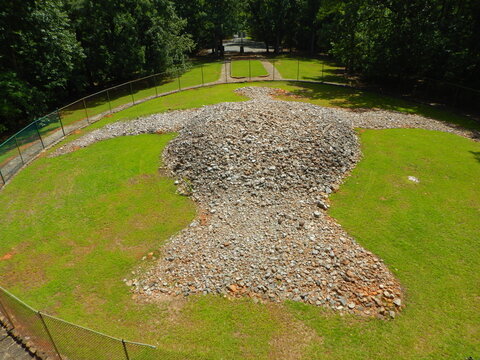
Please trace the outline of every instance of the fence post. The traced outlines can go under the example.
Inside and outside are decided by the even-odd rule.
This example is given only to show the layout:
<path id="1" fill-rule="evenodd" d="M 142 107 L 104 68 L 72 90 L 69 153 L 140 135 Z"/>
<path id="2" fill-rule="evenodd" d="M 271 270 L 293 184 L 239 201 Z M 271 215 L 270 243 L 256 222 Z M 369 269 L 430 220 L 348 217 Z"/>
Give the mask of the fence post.
<path id="1" fill-rule="evenodd" d="M 14 136 L 18 152 L 19 152 L 20 157 L 23 164 L 25 164 L 25 162 L 21 153 L 17 138 L 18 137 Z"/>
<path id="2" fill-rule="evenodd" d="M 227 62 L 226 58 L 224 62 L 225 72 L 225 83 L 228 83 L 228 79 L 227 66 Z"/>
<path id="3" fill-rule="evenodd" d="M 299 79 L 299 59 L 297 59 L 297 82 Z"/>
<path id="4" fill-rule="evenodd" d="M 63 123 L 61 117 L 61 115 L 58 109 L 56 110 L 59 121 L 61 125 L 62 131 L 64 136 L 66 136 Z"/>
<path id="5" fill-rule="evenodd" d="M 0 176 L 4 185 L 6 184 L 5 178 L 4 177 L 0 169 Z M 6 313 L 7 317 L 8 317 L 8 316 Z M 12 325 L 13 327 L 13 324 Z"/>
<path id="6" fill-rule="evenodd" d="M 157 85 L 156 74 L 154 74 L 153 77 L 155 89 L 156 97 L 158 97 L 158 92 Z"/>
<path id="7" fill-rule="evenodd" d="M 458 96 L 460 89 L 459 87 L 456 87 L 454 98 L 453 105 L 455 108 L 457 105 Z"/>
<path id="8" fill-rule="evenodd" d="M 249 81 L 251 81 L 251 60 L 250 59 L 248 60 L 249 64 Z"/>
<path id="9" fill-rule="evenodd" d="M 39 317 L 46 332 L 57 354 L 60 359 L 61 360 L 63 360 L 50 332 L 42 315 L 40 311 L 38 311 L 37 314 Z"/>
<path id="10" fill-rule="evenodd" d="M 127 360 L 130 360 L 126 345 L 124 339 L 122 339 L 122 343 L 125 355 Z"/>
<path id="11" fill-rule="evenodd" d="M 86 105 L 85 98 L 82 99 L 86 115 L 87 119 L 87 121 L 90 125 L 90 122 L 87 109 Z"/>
<path id="12" fill-rule="evenodd" d="M 109 91 L 107 88 L 106 92 L 107 94 L 107 98 L 109 105 L 110 115 L 112 112 L 111 104 L 110 100 Z"/>
<path id="13" fill-rule="evenodd" d="M 130 92 L 132 98 L 132 102 L 134 106 L 135 104 L 135 102 L 133 94 L 132 82 L 129 82 Z"/>
<path id="14" fill-rule="evenodd" d="M 37 120 L 33 123 L 35 123 L 35 127 L 37 132 L 37 134 L 41 142 L 43 148 L 45 149 L 45 146 L 42 138 L 39 131 L 38 124 L 38 120 Z"/>
<path id="15" fill-rule="evenodd" d="M 14 328 L 15 328 L 14 324 L 2 301 L 0 296 L 0 307 L 5 315 L 9 322 L 13 329 Z M 5 185 L 5 180 L 0 170 L 0 174 Z"/>
<path id="16" fill-rule="evenodd" d="M 204 86 L 204 68 L 203 70 L 204 65 L 202 62 L 201 69 L 201 74 L 202 82 L 202 86 Z"/>

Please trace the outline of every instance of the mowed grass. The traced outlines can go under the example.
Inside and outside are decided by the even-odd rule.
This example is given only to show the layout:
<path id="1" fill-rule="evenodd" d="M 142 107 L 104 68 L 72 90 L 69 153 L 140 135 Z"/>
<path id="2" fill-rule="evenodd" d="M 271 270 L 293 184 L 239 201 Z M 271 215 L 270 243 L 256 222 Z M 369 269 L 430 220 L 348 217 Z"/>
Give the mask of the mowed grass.
<path id="1" fill-rule="evenodd" d="M 231 63 L 231 77 L 251 77 L 268 76 L 268 72 L 263 65 L 260 60 L 233 60 Z"/>
<path id="2" fill-rule="evenodd" d="M 165 77 L 158 76 L 158 77 L 137 81 L 131 84 L 126 84 L 115 88 L 109 91 L 108 96 L 106 92 L 90 97 L 85 100 L 85 107 L 82 101 L 76 103 L 61 111 L 62 120 L 65 126 L 77 121 L 84 119 L 88 116 L 91 117 L 110 110 L 122 105 L 132 103 L 155 95 L 205 83 L 213 82 L 219 79 L 221 72 L 222 62 L 209 62 L 205 63 L 194 64 L 191 69 L 182 74 L 179 79 L 175 76 Z"/>
<path id="3" fill-rule="evenodd" d="M 235 84 L 218 85 L 205 87 L 174 93 L 169 95 L 156 98 L 128 108 L 119 112 L 107 116 L 85 128 L 76 131 L 61 142 L 61 144 L 71 141 L 91 131 L 102 127 L 113 122 L 130 120 L 142 116 L 147 116 L 152 114 L 175 110 L 181 110 L 193 108 L 198 108 L 202 106 L 216 104 L 222 102 L 230 102 L 247 100 L 246 97 L 234 93 L 234 90 L 245 85 Z"/>
<path id="4" fill-rule="evenodd" d="M 160 78 L 160 76 L 134 82 L 132 85 L 126 84 L 109 90 L 108 94 L 104 92 L 74 103 L 59 111 L 62 123 L 65 127 L 79 121 L 84 121 L 88 118 L 104 113 L 123 105 L 130 104 L 137 101 L 163 93 L 169 92 L 188 87 L 216 81 L 220 78 L 222 62 L 196 62 L 190 69 L 181 75 L 179 79 L 173 76 Z M 15 141 L 11 140 L 0 149 L 0 166 L 13 157 L 18 156 L 18 152 Z M 19 144 L 27 143 L 23 149 L 29 148 L 29 142 L 37 142 L 38 138 L 35 126 L 31 126 L 28 130 L 21 132 L 18 137 Z M 39 129 L 41 136 L 46 136 L 53 131 L 61 131 L 61 125 L 58 121 L 54 121 L 49 124 Z"/>
<path id="5" fill-rule="evenodd" d="M 346 83 L 347 81 L 343 75 L 344 73 L 344 68 L 327 59 L 292 58 L 290 57 L 279 57 L 272 60 L 270 60 L 274 65 L 276 69 L 284 79 L 319 81 L 339 83 Z"/>
<path id="6" fill-rule="evenodd" d="M 285 95 L 280 94 L 278 98 L 282 100 L 297 101 L 312 103 L 320 106 L 359 110 L 364 109 L 377 109 L 395 111 L 410 114 L 416 114 L 464 127 L 464 128 L 480 130 L 480 121 L 474 119 L 451 111 L 441 107 L 436 107 L 424 104 L 412 102 L 402 99 L 378 94 L 371 92 L 358 90 L 348 87 L 323 84 L 311 84 L 305 83 L 301 84 L 293 82 L 275 82 L 273 83 L 265 83 L 266 86 L 277 87 L 288 91 L 290 93 Z M 254 84 L 260 86 L 260 84 Z"/>
<path id="7" fill-rule="evenodd" d="M 410 102 L 397 98 L 361 91 L 346 87 L 321 84 L 309 84 L 284 81 L 276 82 L 266 81 L 264 82 L 251 82 L 248 86 L 263 86 L 282 89 L 288 91 L 288 94 L 280 94 L 276 97 L 281 100 L 308 102 L 320 106 L 350 109 L 381 109 L 421 115 L 454 124 L 460 125 L 466 128 L 480 130 L 480 123 L 474 119 L 445 110 L 426 105 Z M 145 116 L 166 111 L 196 108 L 206 105 L 210 105 L 222 102 L 241 101 L 248 99 L 233 92 L 237 89 L 246 86 L 244 83 L 230 83 L 204 87 L 176 93 L 161 97 L 142 103 L 105 117 L 84 129 L 77 131 L 62 142 L 62 144 L 77 138 L 90 131 L 104 126 L 109 123 L 131 119 L 141 116 Z"/>
<path id="8" fill-rule="evenodd" d="M 407 295 L 405 311 L 393 321 L 338 316 L 316 307 L 293 303 L 281 305 L 261 305 L 245 299 L 233 301 L 215 296 L 198 296 L 146 304 L 132 296 L 121 280 L 132 277 L 131 270 L 148 268 L 152 262 L 140 260 L 149 251 L 157 252 L 167 237 L 188 224 L 195 214 L 195 208 L 187 198 L 176 195 L 172 179 L 157 176 L 161 150 L 173 135 L 145 135 L 108 140 L 59 158 L 41 158 L 24 170 L 0 193 L 2 230 L 0 257 L 11 253 L 11 259 L 0 261 L 0 283 L 32 305 L 73 322 L 116 336 L 157 345 L 156 359 L 284 359 L 386 359 L 439 359 L 462 358 L 479 355 L 479 285 L 478 238 L 480 144 L 449 134 L 409 129 L 360 132 L 365 157 L 333 199 L 331 212 L 361 244 L 383 258 L 405 287 Z M 360 107 L 371 104 L 375 107 L 415 113 L 431 109 L 393 99 L 331 86 L 313 87 L 284 82 L 250 84 L 279 87 L 296 94 L 295 100 L 319 103 L 325 106 Z M 169 110 L 244 99 L 232 92 L 245 84 L 228 84 L 177 93 L 137 105 L 99 121 L 81 133 L 114 121 Z M 433 114 L 449 121 L 471 121 L 466 118 L 434 109 Z M 407 175 L 419 177 L 420 184 L 408 183 Z"/>
<path id="9" fill-rule="evenodd" d="M 153 260 L 141 260 L 151 251 L 158 257 L 162 243 L 171 235 L 188 225 L 195 215 L 195 208 L 189 198 L 175 194 L 176 188 L 172 179 L 159 176 L 157 170 L 162 149 L 174 134 L 161 135 L 144 135 L 112 139 L 58 158 L 41 158 L 19 174 L 0 194 L 2 227 L 2 241 L 0 245 L 0 283 L 32 306 L 72 322 L 115 336 L 157 345 L 159 349 L 153 353 L 155 359 L 195 358 L 200 359 L 250 359 L 266 358 L 271 349 L 266 345 L 275 335 L 288 332 L 286 325 L 281 322 L 277 310 L 245 300 L 235 302 L 219 297 L 195 297 L 188 301 L 175 299 L 158 304 L 146 304 L 132 296 L 122 279 L 132 277 L 131 270 L 149 268 Z"/>
<path id="10" fill-rule="evenodd" d="M 195 214 L 195 207 L 188 198 L 176 195 L 173 179 L 158 176 L 159 156 L 164 147 L 174 134 L 162 135 L 149 135 L 112 139 L 58 158 L 40 158 L 23 171 L 0 193 L 2 229 L 1 255 L 10 254 L 11 258 L 7 261 L 0 261 L 0 282 L 32 305 L 67 318 L 78 320 L 91 318 L 90 326 L 104 322 L 112 324 L 106 327 L 114 332 L 117 325 L 108 318 L 116 313 L 121 320 L 127 294 L 121 281 L 147 252 L 157 250 L 167 238 L 187 225 Z M 126 311 L 125 321 L 131 316 Z"/>
<path id="11" fill-rule="evenodd" d="M 480 231 L 480 144 L 451 134 L 415 129 L 359 131 L 364 157 L 337 194 L 333 195 L 330 213 L 365 247 L 380 256 L 399 279 L 406 291 L 406 309 L 393 321 L 364 320 L 353 318 L 324 317 L 313 307 L 291 304 L 298 317 L 322 335 L 324 344 L 312 346 L 310 359 L 455 359 L 478 358 L 480 351 L 480 246 L 478 239 Z M 415 176 L 421 181 L 417 184 L 408 180 L 408 176 Z"/>

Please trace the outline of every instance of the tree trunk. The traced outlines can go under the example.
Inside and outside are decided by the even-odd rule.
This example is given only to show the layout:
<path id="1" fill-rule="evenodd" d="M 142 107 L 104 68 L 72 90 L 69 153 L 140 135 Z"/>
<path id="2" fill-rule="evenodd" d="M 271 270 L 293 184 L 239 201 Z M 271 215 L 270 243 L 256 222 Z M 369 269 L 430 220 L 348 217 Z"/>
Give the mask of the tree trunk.
<path id="1" fill-rule="evenodd" d="M 311 34 L 310 47 L 310 53 L 312 56 L 315 52 L 315 43 L 316 37 L 315 30 L 312 30 Z"/>
<path id="2" fill-rule="evenodd" d="M 276 36 L 274 48 L 274 52 L 275 54 L 279 54 L 280 40 L 278 34 Z"/>

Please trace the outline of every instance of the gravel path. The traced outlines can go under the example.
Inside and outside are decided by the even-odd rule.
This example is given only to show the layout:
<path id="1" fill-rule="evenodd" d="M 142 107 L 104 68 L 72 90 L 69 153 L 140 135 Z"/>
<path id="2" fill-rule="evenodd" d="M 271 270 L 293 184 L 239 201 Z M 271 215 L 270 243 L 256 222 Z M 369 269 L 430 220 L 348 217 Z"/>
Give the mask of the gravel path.
<path id="1" fill-rule="evenodd" d="M 60 147 L 50 154 L 49 157 L 53 157 L 76 150 L 76 149 L 88 146 L 99 141 L 121 136 L 165 132 L 177 132 L 194 116 L 201 110 L 195 109 L 193 110 L 183 110 L 157 114 L 128 121 L 122 121 L 108 124 L 101 128 L 90 132 L 79 138 Z"/>
<path id="2" fill-rule="evenodd" d="M 183 110 L 157 114 L 128 121 L 123 121 L 109 124 L 102 128 L 93 131 L 61 147 L 50 155 L 52 157 L 73 151 L 99 141 L 120 136 L 160 132 L 178 131 L 199 114 L 206 117 L 215 111 L 217 106 L 230 106 L 226 103 L 189 110 Z M 321 107 L 309 104 L 305 106 L 315 109 L 320 113 L 335 116 L 350 124 L 351 128 L 381 129 L 392 128 L 420 128 L 451 133 L 478 141 L 480 137 L 478 131 L 465 129 L 457 125 L 443 122 L 421 116 L 383 110 L 361 111 L 350 111 L 341 109 Z M 273 107 L 283 102 L 274 100 L 270 97 L 278 92 L 282 95 L 286 93 L 282 90 L 274 90 L 270 88 L 256 87 L 248 87 L 246 91 L 255 101 L 267 102 L 264 107 Z M 299 102 L 285 102 L 293 108 Z M 252 101 L 239 103 L 247 108 Z"/>
<path id="3" fill-rule="evenodd" d="M 379 258 L 359 245 L 327 214 L 329 194 L 335 191 L 362 156 L 354 127 L 375 128 L 415 127 L 449 132 L 472 138 L 477 137 L 475 133 L 424 117 L 385 111 L 355 112 L 322 107 L 300 102 L 275 101 L 271 97 L 277 90 L 269 88 L 248 87 L 237 90 L 254 99 L 246 102 L 222 103 L 193 110 L 159 114 L 126 122 L 115 123 L 94 131 L 56 151 L 55 156 L 111 137 L 180 130 L 180 135 L 169 144 L 163 153 L 167 171 L 176 178 L 179 192 L 192 196 L 200 208 L 199 217 L 163 247 L 161 256 L 152 269 L 124 281 L 136 292 L 153 299 L 171 295 L 186 296 L 199 293 L 214 293 L 232 296 L 248 296 L 260 301 L 281 301 L 288 299 L 367 316 L 392 317 L 404 306 L 403 292 L 399 283 Z"/>

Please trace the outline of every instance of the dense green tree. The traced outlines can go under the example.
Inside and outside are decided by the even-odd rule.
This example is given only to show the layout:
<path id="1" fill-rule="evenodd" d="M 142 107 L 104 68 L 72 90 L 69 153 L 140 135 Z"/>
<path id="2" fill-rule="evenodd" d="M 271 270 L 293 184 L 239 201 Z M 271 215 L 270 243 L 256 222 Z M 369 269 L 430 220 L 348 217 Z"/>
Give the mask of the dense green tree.
<path id="1" fill-rule="evenodd" d="M 449 0 L 413 0 L 405 2 L 390 0 L 375 1 L 371 0 L 347 0 L 334 5 L 336 13 L 334 17 L 335 24 L 331 29 L 332 53 L 346 64 L 351 71 L 360 72 L 368 77 L 380 79 L 391 78 L 405 78 L 431 77 L 459 82 L 476 86 L 480 84 L 479 74 L 480 54 L 479 48 L 480 40 L 479 26 L 480 22 L 480 2 L 472 0 L 459 1 Z"/>
<path id="2" fill-rule="evenodd" d="M 205 7 L 208 20 L 211 24 L 209 27 L 209 34 L 211 47 L 213 51 L 218 53 L 221 57 L 223 54 L 223 40 L 228 37 L 232 36 L 234 32 L 238 30 L 244 3 L 237 0 L 205 0 Z"/>
<path id="3" fill-rule="evenodd" d="M 188 35 L 183 32 L 186 22 L 177 16 L 172 3 L 167 0 L 84 0 L 70 3 L 70 14 L 76 30 L 77 37 L 81 43 L 86 55 L 84 65 L 87 78 L 90 85 L 102 84 L 111 81 L 125 80 L 146 73 L 165 71 L 176 66 L 182 66 L 185 61 L 185 53 L 191 50 L 193 43 Z"/>
<path id="4" fill-rule="evenodd" d="M 480 88 L 480 0 L 245 0 L 21 0 L 2 0 L 0 9 L 0 86 L 2 93 L 0 100 L 0 132 L 7 128 L 11 131 L 31 118 L 64 101 L 99 87 L 151 73 L 168 71 L 185 65 L 186 54 L 202 49 L 210 48 L 218 55 L 223 55 L 222 41 L 245 27 L 245 19 L 248 19 L 248 29 L 253 37 L 263 41 L 278 54 L 285 49 L 294 49 L 311 53 L 328 52 L 347 67 L 349 71 L 362 75 L 366 80 L 387 81 L 393 84 L 413 84 L 419 78 L 429 77 Z"/>
<path id="5" fill-rule="evenodd" d="M 212 43 L 211 38 L 211 33 L 213 30 L 213 24 L 210 20 L 209 14 L 207 13 L 206 0 L 178 0 L 174 2 L 176 13 L 182 18 L 186 20 L 186 24 L 185 31 L 192 36 L 195 43 L 194 50 L 198 51 L 199 50 L 211 47 Z"/>
<path id="6" fill-rule="evenodd" d="M 265 42 L 268 48 L 272 46 L 276 54 L 280 53 L 287 39 L 287 46 L 291 47 L 296 38 L 295 34 L 298 27 L 298 13 L 299 5 L 297 0 L 250 0 L 248 3 L 249 23 L 250 32 L 255 37 Z"/>
<path id="7" fill-rule="evenodd" d="M 17 0 L 3 1 L 0 10 L 0 41 L 2 48 L 0 55 L 0 84 L 3 94 L 0 103 L 0 122 L 3 128 L 14 128 L 46 110 L 52 99 L 62 99 L 67 90 L 71 74 L 83 57 L 81 49 L 69 24 L 68 17 L 62 9 L 62 2 L 54 0 Z"/>
<path id="8" fill-rule="evenodd" d="M 295 23 L 297 27 L 295 36 L 296 40 L 296 46 L 298 49 L 307 50 L 311 54 L 315 54 L 317 49 L 317 40 L 320 24 L 319 12 L 322 4 L 322 0 L 297 0 L 297 17 Z"/>
<path id="9" fill-rule="evenodd" d="M 245 8 L 244 3 L 236 0 L 175 0 L 175 7 L 178 15 L 187 21 L 186 31 L 193 36 L 196 45 L 195 49 L 198 50 L 210 48 L 215 53 L 222 55 L 222 45 L 224 39 L 231 36 L 236 32 L 243 29 L 244 13 Z"/>

